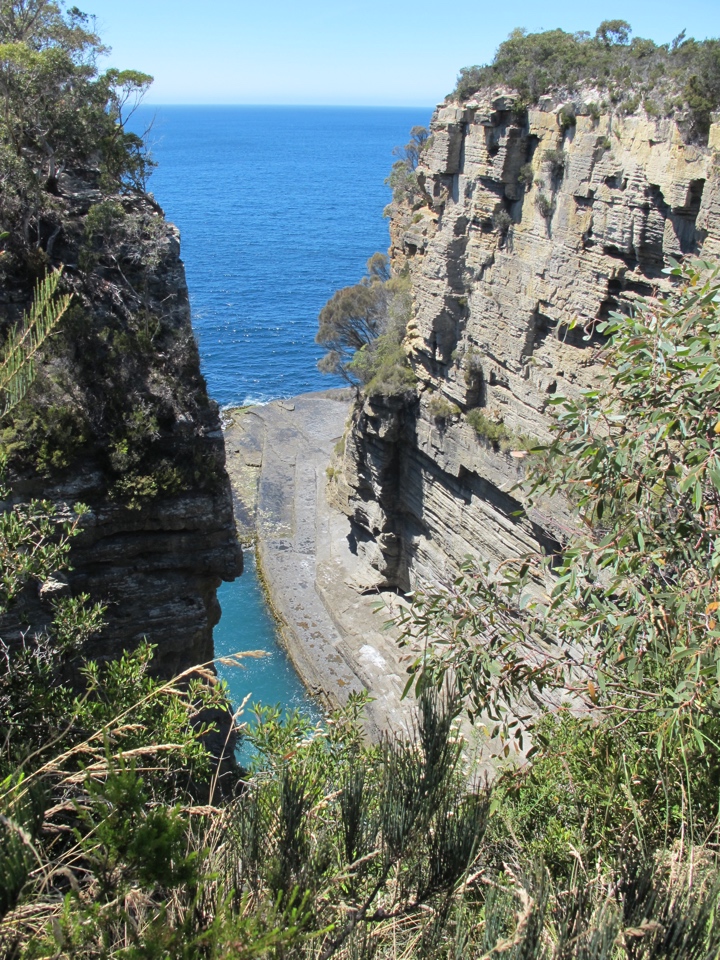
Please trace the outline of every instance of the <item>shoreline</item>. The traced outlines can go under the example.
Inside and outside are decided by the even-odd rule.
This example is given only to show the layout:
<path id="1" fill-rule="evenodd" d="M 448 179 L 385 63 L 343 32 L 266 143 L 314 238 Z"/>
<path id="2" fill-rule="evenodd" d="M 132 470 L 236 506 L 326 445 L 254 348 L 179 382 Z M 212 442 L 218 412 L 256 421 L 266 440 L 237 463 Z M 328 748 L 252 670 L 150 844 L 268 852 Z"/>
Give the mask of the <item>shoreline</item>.
<path id="1" fill-rule="evenodd" d="M 395 594 L 364 595 L 353 588 L 360 572 L 360 561 L 350 552 L 349 519 L 329 505 L 326 497 L 327 469 L 335 445 L 343 435 L 354 392 L 344 389 L 311 393 L 254 407 L 224 409 L 227 466 L 232 485 L 238 533 L 241 541 L 254 541 L 259 579 L 278 627 L 279 638 L 308 693 L 330 707 L 343 705 L 351 692 L 367 691 L 373 699 L 366 709 L 366 731 L 371 740 L 378 740 L 384 732 L 411 731 L 414 699 L 401 700 L 406 678 L 401 652 L 383 623 L 400 601 Z M 384 599 L 389 614 L 374 613 L 379 599 Z"/>

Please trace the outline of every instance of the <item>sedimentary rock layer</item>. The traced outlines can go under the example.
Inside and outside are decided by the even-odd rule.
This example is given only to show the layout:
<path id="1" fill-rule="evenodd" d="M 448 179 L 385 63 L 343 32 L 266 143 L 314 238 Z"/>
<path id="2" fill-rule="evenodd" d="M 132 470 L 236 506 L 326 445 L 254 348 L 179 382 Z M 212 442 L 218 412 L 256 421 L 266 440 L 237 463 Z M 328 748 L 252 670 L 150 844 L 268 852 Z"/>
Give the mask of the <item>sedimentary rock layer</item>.
<path id="1" fill-rule="evenodd" d="M 546 96 L 536 107 L 520 114 L 510 91 L 495 91 L 466 103 L 443 103 L 433 115 L 430 140 L 416 173 L 423 199 L 392 204 L 391 255 L 396 270 L 408 268 L 412 278 L 414 312 L 405 343 L 420 384 L 417 397 L 369 399 L 356 411 L 333 496 L 352 521 L 359 549 L 379 583 L 409 587 L 418 579 L 448 579 L 467 555 L 498 564 L 539 544 L 548 547 L 561 538 L 569 520 L 561 503 L 542 504 L 526 517 L 514 516 L 524 502 L 517 485 L 526 467 L 512 449 L 514 436 L 548 439 L 548 399 L 555 394 L 573 395 L 597 376 L 598 322 L 667 286 L 663 270 L 672 256 L 720 256 L 720 125 L 712 126 L 708 143 L 685 143 L 675 123 L 643 117 L 599 115 L 587 97 L 565 104 Z M 511 437 L 504 449 L 477 434 L 466 418 L 475 407 Z"/>
<path id="2" fill-rule="evenodd" d="M 9 644 L 52 619 L 52 601 L 60 595 L 85 593 L 107 605 L 106 627 L 85 652 L 92 657 L 114 657 L 145 639 L 157 646 L 154 667 L 167 675 L 212 658 L 212 627 L 219 617 L 216 587 L 241 573 L 242 557 L 236 537 L 218 406 L 209 399 L 200 369 L 177 231 L 149 196 L 103 196 L 93 172 L 80 176 L 62 175 L 57 186 L 53 227 L 38 253 L 43 268 L 63 266 L 65 290 L 73 294 L 72 305 L 39 368 L 39 377 L 3 435 L 10 457 L 10 504 L 38 497 L 52 502 L 62 515 L 71 516 L 74 504 L 83 503 L 89 508 L 70 553 L 71 570 L 48 585 L 29 585 L 21 602 L 5 616 L 0 634 Z M 19 261 L 6 267 L 0 292 L 0 311 L 4 320 L 13 320 L 27 305 L 33 292 L 26 263 Z"/>

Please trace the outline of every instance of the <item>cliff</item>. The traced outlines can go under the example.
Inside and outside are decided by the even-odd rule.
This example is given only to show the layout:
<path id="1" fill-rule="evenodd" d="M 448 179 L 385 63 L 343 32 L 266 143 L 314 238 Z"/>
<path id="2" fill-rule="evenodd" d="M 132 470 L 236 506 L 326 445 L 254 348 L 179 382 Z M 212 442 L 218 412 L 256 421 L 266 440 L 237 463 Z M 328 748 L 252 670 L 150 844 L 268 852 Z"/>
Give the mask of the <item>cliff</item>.
<path id="1" fill-rule="evenodd" d="M 570 395 L 593 383 L 602 337 L 595 326 L 613 310 L 629 311 L 635 299 L 666 287 L 662 271 L 670 256 L 720 256 L 720 124 L 711 125 L 708 142 L 687 143 L 674 120 L 601 113 L 588 96 L 564 102 L 546 95 L 533 107 L 522 110 L 511 90 L 498 89 L 440 105 L 433 116 L 429 138 L 416 171 L 417 185 L 391 207 L 391 257 L 395 271 L 410 270 L 414 312 L 403 344 L 419 383 L 415 396 L 369 398 L 356 409 L 331 496 L 351 519 L 358 554 L 367 561 L 369 583 L 406 589 L 419 580 L 452 578 L 467 555 L 495 564 L 539 546 L 550 547 L 561 539 L 568 520 L 562 503 L 542 504 L 522 516 L 523 497 L 516 485 L 533 464 L 521 448 L 548 438 L 548 399 L 555 393 Z"/>
<path id="2" fill-rule="evenodd" d="M 70 555 L 71 570 L 49 583 L 28 587 L 21 603 L 3 617 L 2 638 L 11 644 L 29 629 L 41 629 L 52 617 L 52 600 L 60 594 L 86 593 L 107 605 L 106 627 L 85 652 L 89 657 L 112 657 L 146 639 L 157 646 L 154 668 L 166 675 L 212 658 L 212 627 L 220 617 L 215 588 L 242 572 L 242 557 L 235 535 L 232 504 L 217 405 L 208 397 L 191 326 L 190 309 L 178 234 L 151 197 L 137 192 L 107 193 L 96 170 L 80 169 L 59 175 L 39 227 L 39 241 L 29 250 L 21 243 L 9 247 L 1 262 L 0 311 L 4 323 L 15 320 L 31 301 L 33 277 L 63 264 L 63 288 L 73 294 L 71 307 L 39 366 L 37 380 L 1 435 L 9 457 L 10 504 L 38 497 L 52 502 L 63 517 L 79 502 L 89 507 Z"/>

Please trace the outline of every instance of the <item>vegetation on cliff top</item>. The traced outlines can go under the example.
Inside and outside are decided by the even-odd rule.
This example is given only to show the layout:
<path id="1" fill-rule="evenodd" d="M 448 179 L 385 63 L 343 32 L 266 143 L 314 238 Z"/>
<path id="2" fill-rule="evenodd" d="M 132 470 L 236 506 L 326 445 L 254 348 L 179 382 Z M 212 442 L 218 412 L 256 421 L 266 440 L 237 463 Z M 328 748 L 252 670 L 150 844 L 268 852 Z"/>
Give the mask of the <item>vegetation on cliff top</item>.
<path id="1" fill-rule="evenodd" d="M 699 41 L 685 37 L 684 30 L 671 44 L 657 45 L 651 40 L 631 36 L 631 26 L 624 20 L 603 21 L 594 36 L 587 32 L 571 33 L 558 29 L 533 34 L 517 28 L 500 46 L 492 62 L 488 65 L 467 67 L 461 70 L 453 96 L 465 101 L 479 91 L 507 86 L 517 91 L 523 104 L 534 104 L 544 94 L 570 95 L 596 88 L 605 102 L 594 104 L 596 110 L 634 112 L 641 106 L 652 117 L 676 117 L 693 137 L 706 137 L 713 115 L 720 107 L 720 39 Z"/>

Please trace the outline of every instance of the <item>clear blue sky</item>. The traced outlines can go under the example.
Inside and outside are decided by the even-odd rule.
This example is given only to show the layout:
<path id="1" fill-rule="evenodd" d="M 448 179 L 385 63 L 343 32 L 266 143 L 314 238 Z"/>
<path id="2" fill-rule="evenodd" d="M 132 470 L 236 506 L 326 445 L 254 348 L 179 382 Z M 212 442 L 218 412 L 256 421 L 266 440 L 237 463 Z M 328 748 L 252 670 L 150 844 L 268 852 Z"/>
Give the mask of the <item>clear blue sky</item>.
<path id="1" fill-rule="evenodd" d="M 102 37 L 112 48 L 111 65 L 142 70 L 156 77 L 147 102 L 158 104 L 181 103 L 308 104 L 433 106 L 453 88 L 459 67 L 490 61 L 498 45 L 513 28 L 594 30 L 602 19 L 622 18 L 630 21 L 635 35 L 650 37 L 660 44 L 671 40 L 684 28 L 697 39 L 720 36 L 720 0 L 607 0 L 603 4 L 571 3 L 566 0 L 515 0 L 511 3 L 481 0 L 236 0 L 76 0 L 81 9 L 96 16 Z"/>

